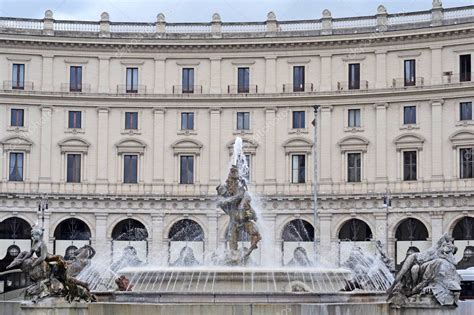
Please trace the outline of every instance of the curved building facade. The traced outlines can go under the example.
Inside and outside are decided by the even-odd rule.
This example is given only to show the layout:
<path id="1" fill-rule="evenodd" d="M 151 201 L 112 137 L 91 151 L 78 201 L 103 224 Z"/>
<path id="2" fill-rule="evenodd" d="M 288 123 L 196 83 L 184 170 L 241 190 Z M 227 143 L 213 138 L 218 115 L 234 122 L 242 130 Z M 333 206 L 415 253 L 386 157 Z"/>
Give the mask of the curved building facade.
<path id="1" fill-rule="evenodd" d="M 277 253 L 276 259 L 287 263 L 295 246 L 304 246 L 311 252 L 315 234 L 320 252 L 333 253 L 324 259 L 341 262 L 347 254 L 346 246 L 356 241 L 372 250 L 373 240 L 380 240 L 399 264 L 410 247 L 425 248 L 445 232 L 454 233 L 462 254 L 473 238 L 474 204 L 474 123 L 472 111 L 474 92 L 471 63 L 474 52 L 474 7 L 444 8 L 436 0 L 429 11 L 389 15 L 382 5 L 373 16 L 336 19 L 326 9 L 319 20 L 280 21 L 270 12 L 265 22 L 245 23 L 224 23 L 216 13 L 210 23 L 167 23 L 162 13 L 153 24 L 112 22 L 105 12 L 97 22 L 55 20 L 51 11 L 46 12 L 44 19 L 0 18 L 0 253 L 30 246 L 22 232 L 26 226 L 44 222 L 45 236 L 55 253 L 65 254 L 69 247 L 89 243 L 116 258 L 127 244 L 140 249 L 141 259 L 156 257 L 166 250 L 172 261 L 183 244 L 192 243 L 197 254 L 225 245 L 226 218 L 216 206 L 216 186 L 226 177 L 234 138 L 241 136 L 250 167 L 249 179 L 253 190 L 258 194 L 266 241 L 274 245 L 258 249 Z M 318 212 L 315 233 L 313 229 L 313 167 L 317 164 Z M 314 160 L 314 105 L 318 105 L 316 155 Z M 48 200 L 48 210 L 38 212 L 39 200 Z"/>

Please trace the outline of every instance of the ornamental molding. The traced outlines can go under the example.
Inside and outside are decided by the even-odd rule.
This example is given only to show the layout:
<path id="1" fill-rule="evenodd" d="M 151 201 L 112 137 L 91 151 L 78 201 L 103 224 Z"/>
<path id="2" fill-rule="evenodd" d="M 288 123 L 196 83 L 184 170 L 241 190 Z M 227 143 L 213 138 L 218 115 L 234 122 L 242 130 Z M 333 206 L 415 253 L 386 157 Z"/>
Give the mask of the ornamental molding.
<path id="1" fill-rule="evenodd" d="M 466 129 L 462 129 L 464 130 L 457 131 L 450 136 L 449 139 L 451 141 L 453 149 L 455 149 L 461 146 L 473 146 L 474 144 L 474 131 Z"/>
<path id="2" fill-rule="evenodd" d="M 405 133 L 395 138 L 393 142 L 396 147 L 397 152 L 398 151 L 406 149 L 412 149 L 421 150 L 423 149 L 423 145 L 426 140 L 424 137 L 415 133 Z"/>
<path id="3" fill-rule="evenodd" d="M 365 138 L 361 136 L 359 136 L 351 135 L 344 138 L 339 141 L 338 144 L 342 153 L 346 152 L 347 151 L 358 151 L 367 152 L 367 149 L 370 142 Z"/>

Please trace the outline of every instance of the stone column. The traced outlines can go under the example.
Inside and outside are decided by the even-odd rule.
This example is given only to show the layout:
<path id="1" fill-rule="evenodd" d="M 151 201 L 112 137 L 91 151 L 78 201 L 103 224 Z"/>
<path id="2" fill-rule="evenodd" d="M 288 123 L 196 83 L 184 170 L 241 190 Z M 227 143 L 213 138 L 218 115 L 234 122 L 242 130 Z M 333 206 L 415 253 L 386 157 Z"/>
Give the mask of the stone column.
<path id="1" fill-rule="evenodd" d="M 107 255 L 107 253 L 110 253 L 110 249 L 107 243 L 107 214 L 96 214 L 95 216 L 96 220 L 95 237 L 95 242 L 94 240 L 93 246 L 97 251 L 97 252 L 102 254 L 103 255 Z"/>
<path id="2" fill-rule="evenodd" d="M 386 165 L 387 159 L 387 140 L 386 133 L 387 117 L 387 113 L 388 103 L 375 103 L 376 115 L 376 172 L 376 181 L 387 181 L 387 169 Z"/>
<path id="3" fill-rule="evenodd" d="M 163 224 L 164 218 L 163 214 L 152 214 L 152 239 L 149 257 L 151 257 L 151 261 L 153 262 L 153 257 L 158 257 L 160 254 L 163 248 Z"/>
<path id="4" fill-rule="evenodd" d="M 332 213 L 318 213 L 319 225 L 319 235 L 320 241 L 319 239 L 320 247 L 318 253 L 318 257 L 327 257 L 331 261 L 337 261 L 337 253 L 332 253 L 331 248 L 331 229 Z M 335 256 L 332 258 L 329 256 Z"/>
<path id="5" fill-rule="evenodd" d="M 375 212 L 374 214 L 376 222 L 375 223 L 375 239 L 381 241 L 383 246 L 383 250 L 387 251 L 388 247 L 387 221 L 387 214 L 384 210 L 384 212 Z"/>
<path id="6" fill-rule="evenodd" d="M 265 57 L 265 61 L 266 59 L 265 69 L 266 73 L 265 74 L 265 93 L 273 93 L 277 92 L 276 81 L 276 56 L 269 56 Z"/>
<path id="7" fill-rule="evenodd" d="M 54 82 L 53 77 L 53 55 L 43 55 L 42 76 L 42 91 L 53 91 L 53 85 L 52 83 Z"/>
<path id="8" fill-rule="evenodd" d="M 110 85 L 109 81 L 110 71 L 110 58 L 108 57 L 99 57 L 99 71 L 98 75 L 99 79 L 99 85 L 98 92 L 101 93 L 109 93 L 110 91 Z"/>
<path id="9" fill-rule="evenodd" d="M 156 57 L 154 60 L 154 92 L 156 94 L 164 94 L 166 93 L 165 88 L 165 84 L 166 66 L 165 68 L 166 58 L 164 57 Z"/>
<path id="10" fill-rule="evenodd" d="M 40 145 L 40 182 L 44 182 L 51 181 L 51 172 L 52 134 L 52 128 L 51 124 L 52 116 L 52 107 L 42 106 L 41 108 Z"/>
<path id="11" fill-rule="evenodd" d="M 321 107 L 320 112 L 320 120 L 318 132 L 318 143 L 320 143 L 320 149 L 319 147 L 320 155 L 318 160 L 318 164 L 319 168 L 318 171 L 321 183 L 331 183 L 332 179 L 331 164 L 331 140 L 332 134 L 331 130 L 332 126 L 332 119 L 331 114 L 332 110 L 332 106 L 325 105 Z"/>
<path id="12" fill-rule="evenodd" d="M 263 217 L 266 227 L 266 231 L 260 231 L 260 233 L 267 233 L 263 236 L 264 240 L 260 241 L 259 246 L 261 249 L 261 255 L 262 259 L 261 263 L 265 262 L 267 259 L 275 261 L 281 261 L 283 257 L 275 257 L 275 247 L 277 243 L 276 240 L 276 214 L 267 214 Z M 281 249 L 279 252 L 281 253 Z"/>
<path id="13" fill-rule="evenodd" d="M 431 235 L 432 245 L 436 245 L 437 242 L 442 236 L 445 231 L 443 229 L 443 212 L 439 211 L 435 211 L 437 212 L 431 212 Z"/>
<path id="14" fill-rule="evenodd" d="M 431 164 L 432 171 L 431 175 L 432 179 L 442 180 L 444 175 L 443 174 L 443 113 L 442 111 L 443 109 L 444 100 L 431 100 L 431 108 L 432 112 L 431 116 L 432 120 L 431 125 L 431 158 L 432 166 Z"/>
<path id="15" fill-rule="evenodd" d="M 50 235 L 51 230 L 50 227 L 50 217 L 51 213 L 46 213 L 45 211 L 44 216 L 44 226 L 43 239 L 47 244 L 48 249 L 51 251 L 53 250 L 54 244 L 54 235 Z M 41 222 L 41 218 L 39 218 L 39 222 Z"/>
<path id="16" fill-rule="evenodd" d="M 375 88 L 385 88 L 387 87 L 387 83 L 386 62 L 386 58 L 387 54 L 386 50 L 377 50 L 375 51 L 376 59 L 376 77 Z"/>
<path id="17" fill-rule="evenodd" d="M 209 213 L 211 214 L 207 214 L 208 224 L 208 236 L 205 249 L 206 251 L 211 250 L 211 251 L 217 249 L 218 245 L 218 218 L 217 213 Z"/>
<path id="18" fill-rule="evenodd" d="M 109 148 L 108 143 L 108 135 L 109 131 L 108 126 L 108 122 L 109 108 L 98 108 L 98 123 L 97 128 L 101 130 L 97 134 L 97 186 L 97 190 L 101 192 L 107 192 L 108 174 L 108 168 L 110 163 L 108 153 Z"/>
<path id="19" fill-rule="evenodd" d="M 275 183 L 276 178 L 275 175 L 275 167 L 276 163 L 275 159 L 276 155 L 275 134 L 276 129 L 275 128 L 277 108 L 273 107 L 266 107 L 265 110 L 265 183 Z"/>
<path id="20" fill-rule="evenodd" d="M 165 119 L 166 108 L 155 108 L 153 112 L 154 112 L 154 123 L 153 128 L 154 132 L 153 141 L 153 182 L 158 183 L 164 183 L 164 154 L 165 150 L 164 143 L 165 123 Z"/>
<path id="21" fill-rule="evenodd" d="M 210 129 L 209 160 L 209 185 L 213 186 L 217 185 L 220 181 L 220 161 L 221 163 L 220 155 L 221 143 L 220 139 L 221 127 L 221 108 L 209 108 L 210 118 Z"/>
<path id="22" fill-rule="evenodd" d="M 321 54 L 321 71 L 320 90 L 323 91 L 331 91 L 332 87 L 332 55 L 330 54 Z"/>
<path id="23" fill-rule="evenodd" d="M 219 57 L 211 57 L 210 60 L 211 66 L 210 64 L 211 69 L 210 74 L 211 75 L 210 80 L 210 93 L 213 94 L 219 94 L 222 92 L 221 89 L 221 58 Z"/>
<path id="24" fill-rule="evenodd" d="M 442 47 L 440 46 L 433 46 L 435 47 L 431 47 L 431 84 L 435 85 L 437 84 L 441 84 L 442 82 Z"/>

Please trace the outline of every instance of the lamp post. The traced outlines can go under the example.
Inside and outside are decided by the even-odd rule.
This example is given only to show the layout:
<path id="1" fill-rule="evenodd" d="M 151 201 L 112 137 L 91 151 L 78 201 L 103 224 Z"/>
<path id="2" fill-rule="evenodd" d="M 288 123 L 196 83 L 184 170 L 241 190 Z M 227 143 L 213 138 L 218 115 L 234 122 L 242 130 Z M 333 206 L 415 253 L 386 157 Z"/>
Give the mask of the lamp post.
<path id="1" fill-rule="evenodd" d="M 313 105 L 314 115 L 314 119 L 312 123 L 314 127 L 313 134 L 314 139 L 313 150 L 313 197 L 314 201 L 313 204 L 314 238 L 314 251 L 315 259 L 317 259 L 317 241 L 316 234 L 318 205 L 317 194 L 317 137 L 317 118 L 318 110 L 320 106 L 318 105 Z"/>
<path id="2" fill-rule="evenodd" d="M 38 203 L 38 215 L 42 216 L 41 217 L 41 225 L 43 232 L 44 230 L 44 225 L 45 215 L 44 215 L 46 210 L 48 210 L 48 202 L 47 197 L 43 196 L 42 196 Z"/>

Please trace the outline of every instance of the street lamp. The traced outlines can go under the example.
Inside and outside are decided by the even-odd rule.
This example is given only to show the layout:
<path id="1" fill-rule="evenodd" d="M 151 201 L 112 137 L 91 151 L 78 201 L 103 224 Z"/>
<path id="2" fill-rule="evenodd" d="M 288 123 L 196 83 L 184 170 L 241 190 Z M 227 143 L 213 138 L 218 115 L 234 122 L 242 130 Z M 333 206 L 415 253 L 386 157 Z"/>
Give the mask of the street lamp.
<path id="1" fill-rule="evenodd" d="M 312 123 L 314 127 L 313 135 L 314 139 L 313 150 L 313 200 L 314 198 L 313 207 L 313 213 L 314 219 L 313 217 L 314 231 L 314 251 L 315 259 L 317 259 L 317 240 L 316 236 L 317 216 L 318 209 L 317 190 L 317 118 L 318 110 L 320 106 L 318 105 L 313 105 L 314 113 L 314 119 Z"/>
<path id="2" fill-rule="evenodd" d="M 38 203 L 38 215 L 42 216 L 41 217 L 41 222 L 42 230 L 44 231 L 45 210 L 48 210 L 48 202 L 47 197 L 43 196 L 42 196 Z"/>

